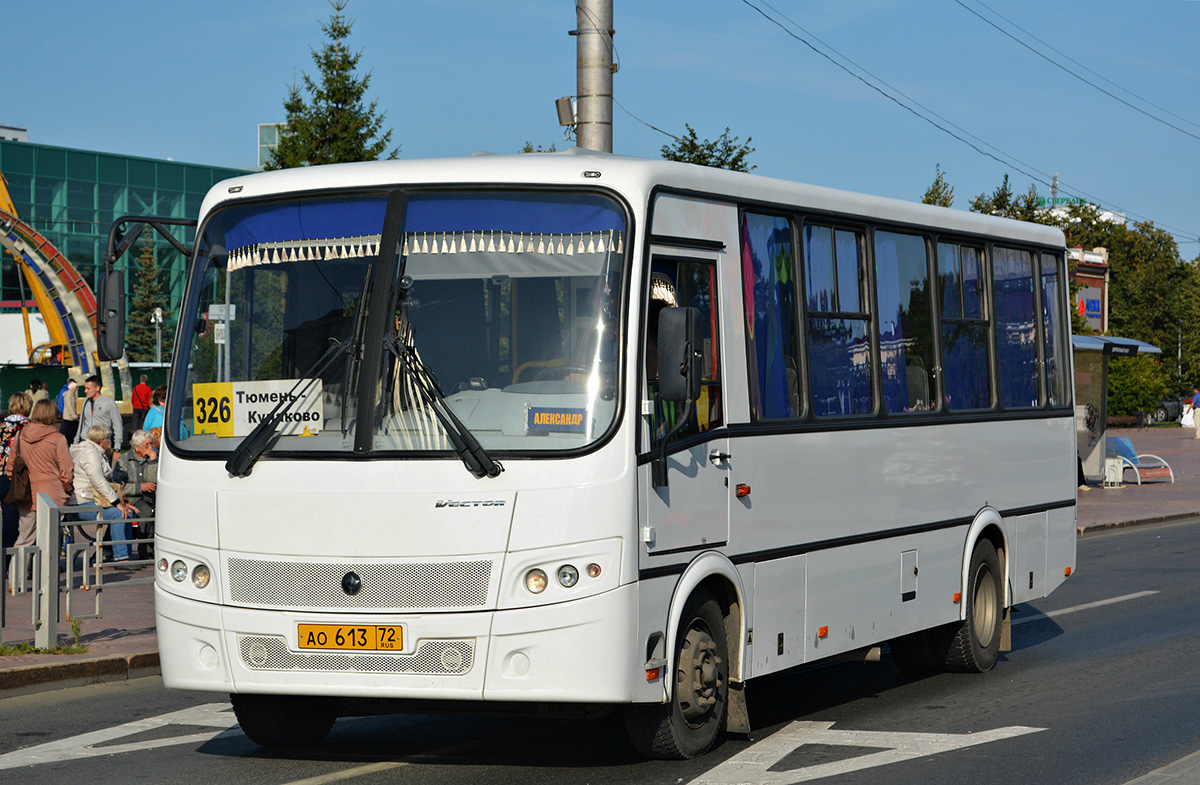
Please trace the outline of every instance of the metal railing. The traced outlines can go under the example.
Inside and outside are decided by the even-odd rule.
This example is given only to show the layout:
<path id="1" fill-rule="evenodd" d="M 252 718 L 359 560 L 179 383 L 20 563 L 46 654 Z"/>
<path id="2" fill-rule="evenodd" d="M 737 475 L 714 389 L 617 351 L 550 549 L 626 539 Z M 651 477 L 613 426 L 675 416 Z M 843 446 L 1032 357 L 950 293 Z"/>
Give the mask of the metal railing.
<path id="1" fill-rule="evenodd" d="M 140 545 L 153 544 L 153 538 L 143 538 L 103 541 L 103 531 L 109 522 L 101 520 L 77 520 L 78 513 L 98 513 L 102 508 L 96 504 L 57 506 L 45 493 L 39 493 L 36 514 L 36 545 L 7 548 L 0 557 L 0 637 L 4 618 L 4 605 L 8 596 L 31 595 L 31 622 L 34 629 L 36 648 L 56 648 L 61 596 L 66 596 L 65 611 L 67 621 L 101 618 L 105 571 L 104 548 L 115 545 L 128 544 L 136 556 Z M 154 582 L 153 571 L 149 577 L 127 579 L 109 586 L 129 586 Z M 90 612 L 76 612 L 74 599 L 83 593 L 91 602 Z M 153 564 L 153 559 L 131 559 L 120 564 L 132 567 Z M 127 519 L 130 524 L 153 522 L 153 517 Z M 85 531 L 85 527 L 95 527 L 95 538 Z M 11 569 L 7 566 L 9 554 L 13 556 Z M 77 558 L 81 566 L 76 570 Z"/>

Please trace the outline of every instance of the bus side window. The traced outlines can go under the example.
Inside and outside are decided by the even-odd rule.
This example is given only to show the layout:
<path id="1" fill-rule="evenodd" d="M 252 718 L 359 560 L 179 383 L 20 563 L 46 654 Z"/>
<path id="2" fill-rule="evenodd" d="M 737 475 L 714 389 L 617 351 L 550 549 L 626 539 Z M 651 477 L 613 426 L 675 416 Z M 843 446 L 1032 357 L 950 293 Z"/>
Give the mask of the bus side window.
<path id="1" fill-rule="evenodd" d="M 818 417 L 872 414 L 874 410 L 866 270 L 862 236 L 858 232 L 811 224 L 804 227 L 804 261 L 809 360 L 812 404 Z"/>
<path id="2" fill-rule="evenodd" d="M 790 221 L 782 217 L 744 213 L 742 217 L 742 261 L 744 288 L 743 292 L 748 342 L 751 407 L 755 419 L 793 418 L 800 416 L 800 365 L 798 311 L 795 300 L 795 264 Z"/>

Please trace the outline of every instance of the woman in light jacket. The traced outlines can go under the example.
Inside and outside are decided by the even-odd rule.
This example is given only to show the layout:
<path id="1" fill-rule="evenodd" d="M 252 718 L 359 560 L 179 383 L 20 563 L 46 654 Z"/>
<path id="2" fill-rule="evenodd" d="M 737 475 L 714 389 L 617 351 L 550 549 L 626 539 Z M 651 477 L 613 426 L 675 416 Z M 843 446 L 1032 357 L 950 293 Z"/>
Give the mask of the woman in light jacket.
<path id="1" fill-rule="evenodd" d="M 56 425 L 57 406 L 50 399 L 43 399 L 34 404 L 30 421 L 21 429 L 5 467 L 5 474 L 11 479 L 13 462 L 11 455 L 18 450 L 28 469 L 32 496 L 32 507 L 20 510 L 18 547 L 35 544 L 37 495 L 46 493 L 58 507 L 65 505 L 73 487 L 74 465 L 65 439 Z"/>
<path id="2" fill-rule="evenodd" d="M 111 482 L 111 468 L 105 453 L 111 448 L 108 427 L 101 425 L 90 427 L 85 440 L 71 448 L 71 457 L 74 462 L 74 474 L 73 483 L 77 504 L 98 504 L 102 509 L 98 512 L 80 512 L 80 518 L 86 520 L 97 520 L 111 525 L 114 561 L 121 562 L 130 560 L 131 545 L 120 540 L 130 540 L 131 525 L 128 519 L 136 515 L 137 509 L 124 501 Z M 102 538 L 103 532 L 98 530 L 97 539 Z"/>

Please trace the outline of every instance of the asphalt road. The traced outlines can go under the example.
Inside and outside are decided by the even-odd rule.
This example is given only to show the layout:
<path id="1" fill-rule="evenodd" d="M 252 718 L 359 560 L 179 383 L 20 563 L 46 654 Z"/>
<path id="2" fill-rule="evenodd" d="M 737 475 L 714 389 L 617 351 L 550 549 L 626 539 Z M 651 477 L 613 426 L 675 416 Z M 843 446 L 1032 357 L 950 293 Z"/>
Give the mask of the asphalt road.
<path id="1" fill-rule="evenodd" d="M 886 654 L 881 663 L 820 665 L 754 683 L 747 691 L 753 730 L 749 737 L 729 737 L 707 757 L 687 762 L 646 762 L 630 752 L 618 718 L 584 721 L 408 716 L 339 720 L 327 740 L 309 753 L 280 755 L 257 748 L 238 731 L 222 695 L 166 692 L 157 677 L 0 699 L 0 782 L 87 782 L 93 785 L 142 782 L 267 783 L 506 783 L 796 783 L 1060 783 L 1200 782 L 1200 732 L 1200 522 L 1108 531 L 1080 540 L 1077 574 L 1050 598 L 1020 607 L 1013 629 L 1014 647 L 989 674 L 915 678 L 899 673 Z"/>

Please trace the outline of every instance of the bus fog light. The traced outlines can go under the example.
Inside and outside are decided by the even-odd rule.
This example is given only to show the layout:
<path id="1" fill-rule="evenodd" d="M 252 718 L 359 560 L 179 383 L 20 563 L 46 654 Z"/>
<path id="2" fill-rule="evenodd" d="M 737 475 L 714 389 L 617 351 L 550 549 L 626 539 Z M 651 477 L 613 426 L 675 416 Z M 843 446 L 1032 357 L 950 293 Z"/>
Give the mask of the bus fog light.
<path id="1" fill-rule="evenodd" d="M 548 583 L 548 579 L 546 574 L 543 570 L 534 568 L 525 575 L 525 583 L 526 587 L 531 593 L 538 594 L 544 591 Z"/>
<path id="2" fill-rule="evenodd" d="M 171 566 L 171 577 L 178 582 L 182 582 L 187 576 L 187 566 L 182 560 L 175 560 Z"/>
<path id="3" fill-rule="evenodd" d="M 211 574 L 209 569 L 205 564 L 200 564 L 195 567 L 192 573 L 192 582 L 195 587 L 199 589 L 205 589 L 211 580 Z"/>
<path id="4" fill-rule="evenodd" d="M 560 584 L 566 588 L 571 588 L 578 582 L 579 576 L 578 570 L 573 566 L 568 564 L 560 567 L 557 573 L 557 578 Z"/>
<path id="5" fill-rule="evenodd" d="M 157 564 L 157 568 L 159 572 L 164 573 L 168 572 L 168 560 L 165 558 L 161 558 Z"/>

